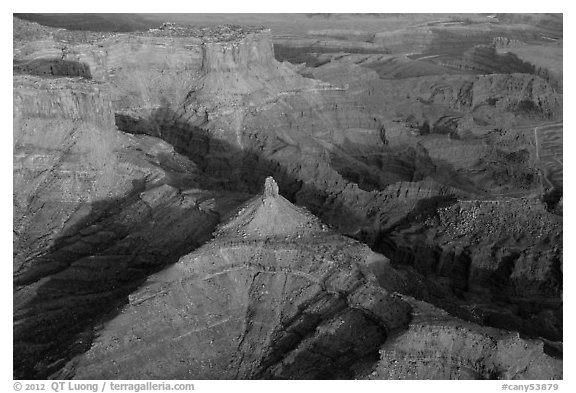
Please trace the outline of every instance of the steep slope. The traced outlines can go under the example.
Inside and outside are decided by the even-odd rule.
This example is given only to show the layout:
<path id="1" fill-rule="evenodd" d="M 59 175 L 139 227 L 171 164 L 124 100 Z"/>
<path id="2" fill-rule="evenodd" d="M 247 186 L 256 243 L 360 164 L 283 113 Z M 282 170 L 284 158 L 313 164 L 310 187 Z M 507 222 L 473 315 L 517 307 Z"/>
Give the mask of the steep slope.
<path id="1" fill-rule="evenodd" d="M 561 217 L 549 213 L 540 201 L 527 199 L 504 199 L 495 201 L 461 201 L 429 212 L 398 226 L 387 240 L 386 254 L 398 265 L 411 266 L 426 277 L 433 278 L 463 296 L 482 324 L 521 331 L 533 337 L 542 337 L 561 342 L 563 328 L 562 295 L 563 247 Z"/>
<path id="2" fill-rule="evenodd" d="M 253 199 L 220 228 L 214 240 L 161 273 L 153 276 L 137 291 L 130 296 L 130 302 L 109 323 L 105 324 L 91 349 L 67 367 L 69 374 L 81 379 L 102 378 L 180 378 L 244 379 L 251 378 L 350 378 L 365 361 L 372 361 L 376 351 L 389 334 L 406 326 L 409 307 L 375 284 L 363 261 L 372 254 L 366 246 L 335 234 L 307 212 L 294 206 L 281 196 L 273 179 L 268 177 L 263 195 Z"/>
<path id="3" fill-rule="evenodd" d="M 401 298 L 412 306 L 412 319 L 408 330 L 390 338 L 380 350 L 381 359 L 367 379 L 494 379 L 517 380 L 533 379 L 537 380 L 554 379 L 562 379 L 562 361 L 545 354 L 542 341 L 521 339 L 517 333 L 478 326 L 453 317 L 444 311 L 422 302 L 406 297 Z"/>
<path id="4" fill-rule="evenodd" d="M 83 379 L 100 378 L 138 379 L 159 378 L 213 379 L 296 378 L 445 379 L 539 379 L 562 378 L 562 361 L 545 354 L 542 341 L 521 339 L 517 334 L 462 321 L 429 304 L 395 294 L 392 289 L 402 282 L 402 274 L 390 266 L 387 259 L 357 242 L 335 234 L 306 211 L 291 204 L 278 194 L 278 187 L 272 178 L 267 178 L 263 195 L 254 198 L 236 212 L 221 226 L 213 240 L 166 270 L 153 276 L 140 288 L 130 295 L 130 302 L 102 326 L 91 349 L 68 364 L 59 376 Z M 384 281 L 375 277 L 386 274 Z"/>
<path id="5" fill-rule="evenodd" d="M 14 350 L 15 378 L 44 378 L 62 365 L 67 358 L 89 347 L 91 326 L 120 302 L 148 275 L 207 240 L 222 214 L 245 200 L 245 195 L 213 191 L 205 176 L 192 162 L 176 153 L 167 143 L 151 137 L 127 135 L 114 129 L 114 115 L 106 87 L 98 83 L 76 78 L 43 79 L 29 76 L 15 76 L 14 81 L 14 223 Z"/>

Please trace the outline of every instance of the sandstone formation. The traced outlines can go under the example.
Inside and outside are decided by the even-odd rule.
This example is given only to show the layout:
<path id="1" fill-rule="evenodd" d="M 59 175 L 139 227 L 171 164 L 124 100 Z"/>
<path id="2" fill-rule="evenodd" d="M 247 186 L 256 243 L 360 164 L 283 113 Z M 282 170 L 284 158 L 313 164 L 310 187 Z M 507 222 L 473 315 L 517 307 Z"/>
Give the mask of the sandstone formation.
<path id="1" fill-rule="evenodd" d="M 130 296 L 130 302 L 102 327 L 91 349 L 68 364 L 60 376 L 82 379 L 113 379 L 121 377 L 139 379 L 224 379 L 283 378 L 300 379 L 364 377 L 390 379 L 420 378 L 459 379 L 539 379 L 562 378 L 562 362 L 545 354 L 541 341 L 529 342 L 509 333 L 464 322 L 428 304 L 392 294 L 373 272 L 387 268 L 388 260 L 359 243 L 335 234 L 309 213 L 292 205 L 278 193 L 278 186 L 272 178 L 267 178 L 263 194 L 249 201 L 222 224 L 213 240 L 166 270 L 150 277 L 146 283 Z M 400 274 L 388 267 L 387 278 L 392 280 Z M 375 362 L 376 351 L 382 344 L 379 361 Z"/>
<path id="2" fill-rule="evenodd" d="M 526 59 L 496 51 L 493 46 L 507 39 L 538 46 L 544 38 L 561 39 L 557 18 L 545 16 L 542 20 L 510 21 L 510 26 L 485 20 L 425 22 L 416 29 L 344 33 L 318 28 L 310 34 L 338 42 L 310 50 L 298 38 L 276 35 L 268 28 L 236 26 L 195 27 L 166 23 L 148 31 L 125 33 L 80 32 L 49 28 L 14 18 L 14 373 L 17 378 L 76 377 L 136 378 L 346 378 L 368 376 L 383 344 L 383 363 L 395 359 L 385 348 L 404 348 L 412 335 L 425 344 L 434 328 L 407 326 L 414 303 L 390 294 L 396 292 L 426 302 L 431 314 L 441 309 L 462 320 L 446 322 L 446 338 L 478 342 L 491 354 L 479 370 L 473 354 L 451 353 L 438 341 L 435 353 L 475 364 L 471 371 L 440 370 L 444 377 L 521 378 L 558 378 L 558 362 L 542 356 L 540 344 L 533 344 L 535 369 L 517 370 L 513 360 L 499 358 L 499 342 L 506 349 L 522 341 L 492 328 L 515 330 L 525 337 L 546 340 L 546 351 L 562 340 L 562 181 L 555 164 L 538 157 L 546 150 L 561 158 L 561 136 L 550 131 L 543 147 L 535 127 L 561 124 L 562 86 Z M 397 370 L 377 371 L 379 378 L 430 377 L 434 365 L 415 362 L 408 348 Z M 255 194 L 255 198 L 208 243 L 216 226 Z M 199 353 L 195 358 L 167 359 L 168 347 Z M 474 335 L 462 337 L 455 327 L 473 325 Z M 318 357 L 331 359 L 328 366 L 307 369 Z M 223 363 L 232 347 L 246 357 Z M 283 281 L 301 290 L 301 297 L 292 298 Z M 348 335 L 362 328 L 368 332 L 364 342 Z M 100 367 L 101 360 L 114 360 L 120 368 Z M 289 46 L 296 56 L 282 57 L 282 45 Z M 405 333 L 396 341 L 387 340 L 398 328 Z M 209 303 L 201 293 L 218 298 L 220 303 Z M 327 231 L 311 213 L 333 228 Z M 89 352 L 96 330 L 101 336 Z M 143 320 L 134 334 L 134 319 Z M 153 341 L 156 351 L 142 345 Z"/>
<path id="3" fill-rule="evenodd" d="M 490 328 L 481 327 L 452 317 L 447 313 L 425 303 L 408 298 L 402 298 L 412 306 L 412 319 L 408 330 L 388 340 L 380 351 L 381 358 L 374 370 L 368 375 L 366 379 L 504 379 L 508 380 L 535 379 L 541 380 L 562 378 L 561 361 L 545 354 L 542 342 L 521 339 L 517 334 Z"/>
<path id="4" fill-rule="evenodd" d="M 130 303 L 119 311 L 118 315 L 103 327 L 91 349 L 68 367 L 68 373 L 79 379 L 113 379 L 117 378 L 162 379 L 334 378 L 351 377 L 375 352 L 389 334 L 404 327 L 408 321 L 408 306 L 377 285 L 362 261 L 373 253 L 364 245 L 335 234 L 309 213 L 292 205 L 280 195 L 273 179 L 268 177 L 263 195 L 250 201 L 221 226 L 214 240 L 159 274 L 151 276 L 141 288 L 130 296 Z"/>
<path id="5" fill-rule="evenodd" d="M 204 175 L 194 163 L 174 152 L 173 147 L 158 139 L 124 134 L 114 129 L 114 115 L 105 87 L 93 82 L 67 78 L 43 80 L 35 77 L 23 76 L 14 79 L 14 307 L 15 375 L 45 377 L 62 365 L 62 359 L 86 348 L 90 334 L 82 331 L 96 318 L 110 311 L 148 275 L 208 239 L 222 214 L 247 199 L 246 195 L 212 191 Z"/>
<path id="6" fill-rule="evenodd" d="M 463 293 L 482 322 L 494 326 L 522 331 L 534 336 L 542 336 L 554 340 L 562 340 L 562 239 L 561 218 L 553 214 L 549 214 L 540 202 L 532 200 L 500 200 L 496 201 L 461 201 L 451 206 L 440 208 L 435 215 L 422 216 L 408 224 L 402 225 L 395 230 L 387 254 L 399 264 L 411 266 L 427 277 L 436 275 L 444 278 L 444 285 L 452 288 L 458 293 Z M 413 258 L 408 250 L 415 250 L 419 257 Z M 502 234 L 506 234 L 508 243 L 504 247 Z M 434 254 L 440 255 L 439 259 L 425 256 Z M 519 319 L 519 315 L 530 316 Z"/>

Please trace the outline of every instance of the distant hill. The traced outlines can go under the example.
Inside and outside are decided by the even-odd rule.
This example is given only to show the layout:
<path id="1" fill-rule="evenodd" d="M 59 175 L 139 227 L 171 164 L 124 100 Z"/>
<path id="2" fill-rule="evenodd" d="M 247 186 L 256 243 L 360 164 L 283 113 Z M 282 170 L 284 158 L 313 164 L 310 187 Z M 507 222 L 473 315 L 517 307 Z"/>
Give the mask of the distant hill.
<path id="1" fill-rule="evenodd" d="M 62 14 L 27 14 L 23 13 L 13 15 L 19 18 L 39 23 L 47 26 L 65 28 L 71 30 L 94 31 L 119 32 L 125 32 L 146 30 L 158 26 L 158 23 L 146 19 L 138 15 L 132 14 L 74 14 L 70 13 Z"/>

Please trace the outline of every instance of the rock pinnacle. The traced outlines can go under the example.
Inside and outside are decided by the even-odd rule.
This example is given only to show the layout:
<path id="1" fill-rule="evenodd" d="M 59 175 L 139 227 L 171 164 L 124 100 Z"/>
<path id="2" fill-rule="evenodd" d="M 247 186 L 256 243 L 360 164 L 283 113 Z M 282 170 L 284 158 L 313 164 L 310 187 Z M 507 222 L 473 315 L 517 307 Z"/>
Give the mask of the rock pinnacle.
<path id="1" fill-rule="evenodd" d="M 267 198 L 274 198 L 278 197 L 279 193 L 279 189 L 277 184 L 273 178 L 274 177 L 267 177 L 265 181 L 264 196 L 265 200 Z"/>

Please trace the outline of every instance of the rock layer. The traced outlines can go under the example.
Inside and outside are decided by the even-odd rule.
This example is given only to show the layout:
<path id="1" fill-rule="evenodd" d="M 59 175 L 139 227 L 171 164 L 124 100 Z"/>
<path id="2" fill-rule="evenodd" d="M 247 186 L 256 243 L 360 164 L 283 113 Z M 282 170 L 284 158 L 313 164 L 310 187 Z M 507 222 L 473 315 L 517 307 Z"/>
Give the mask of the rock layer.
<path id="1" fill-rule="evenodd" d="M 146 276 L 207 240 L 222 214 L 245 200 L 245 195 L 212 191 L 204 175 L 193 162 L 179 155 L 165 142 L 145 136 L 131 136 L 115 130 L 112 106 L 104 88 L 93 82 L 68 78 L 44 80 L 34 77 L 16 76 L 14 83 L 14 350 L 15 376 L 19 378 L 45 378 L 61 367 L 68 358 L 85 350 L 91 340 L 90 327 L 123 300 Z"/>
<path id="2" fill-rule="evenodd" d="M 562 378 L 562 361 L 545 354 L 542 342 L 522 339 L 515 333 L 482 327 L 459 320 L 442 311 L 427 304 L 408 298 L 402 298 L 414 307 L 412 313 L 413 317 L 408 330 L 388 340 L 380 351 L 381 358 L 374 370 L 367 378 L 372 379 L 492 379 L 518 380 L 531 379 L 541 380 Z"/>

